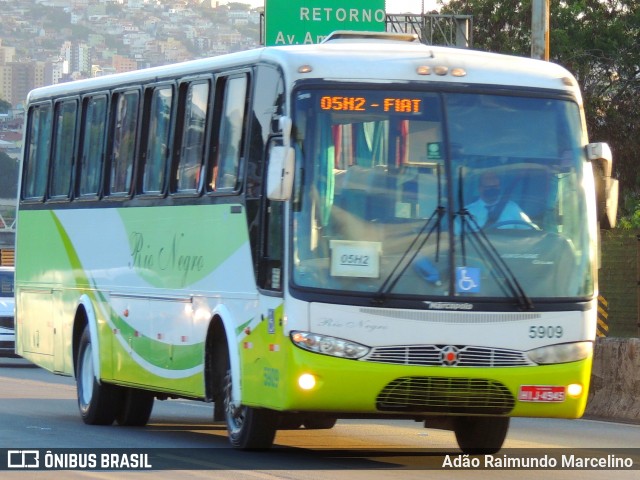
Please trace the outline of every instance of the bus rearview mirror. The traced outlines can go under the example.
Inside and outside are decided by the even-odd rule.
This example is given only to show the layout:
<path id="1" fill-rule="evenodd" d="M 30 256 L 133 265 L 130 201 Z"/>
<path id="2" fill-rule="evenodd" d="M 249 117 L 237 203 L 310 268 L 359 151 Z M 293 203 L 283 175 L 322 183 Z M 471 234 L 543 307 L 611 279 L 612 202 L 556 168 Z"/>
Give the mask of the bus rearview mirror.
<path id="1" fill-rule="evenodd" d="M 269 161 L 267 176 L 267 197 L 273 201 L 281 201 L 288 200 L 292 192 L 295 157 L 294 148 L 287 146 L 276 145 L 271 147 L 268 161 Z"/>
<path id="2" fill-rule="evenodd" d="M 613 161 L 610 146 L 606 143 L 599 142 L 597 143 L 590 143 L 587 147 L 588 160 L 592 163 L 593 168 L 596 194 L 597 217 L 600 223 L 600 227 L 604 229 L 610 229 L 615 227 L 616 223 L 619 191 L 618 184 L 618 180 L 611 178 Z"/>

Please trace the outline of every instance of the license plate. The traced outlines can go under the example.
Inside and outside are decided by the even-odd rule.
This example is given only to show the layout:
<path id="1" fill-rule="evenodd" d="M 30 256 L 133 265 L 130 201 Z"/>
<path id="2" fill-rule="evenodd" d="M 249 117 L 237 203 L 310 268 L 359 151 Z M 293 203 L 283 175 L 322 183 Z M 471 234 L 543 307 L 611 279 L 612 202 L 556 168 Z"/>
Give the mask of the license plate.
<path id="1" fill-rule="evenodd" d="M 518 400 L 522 402 L 563 402 L 565 399 L 565 386 L 550 386 L 528 385 L 522 385 L 519 391 Z"/>

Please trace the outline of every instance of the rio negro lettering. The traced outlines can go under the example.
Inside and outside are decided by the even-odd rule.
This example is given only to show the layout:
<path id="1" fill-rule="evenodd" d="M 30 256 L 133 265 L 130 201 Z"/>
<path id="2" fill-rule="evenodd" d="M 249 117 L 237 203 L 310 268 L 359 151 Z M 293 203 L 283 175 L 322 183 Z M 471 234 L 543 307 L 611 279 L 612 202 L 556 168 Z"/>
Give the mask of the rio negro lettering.
<path id="1" fill-rule="evenodd" d="M 183 286 L 191 273 L 203 271 L 205 265 L 204 256 L 185 251 L 181 244 L 184 234 L 178 232 L 164 244 L 156 242 L 146 242 L 143 233 L 139 232 L 133 232 L 130 239 L 131 251 L 130 259 L 128 267 L 135 269 L 142 269 L 165 272 L 170 271 L 180 273 Z"/>

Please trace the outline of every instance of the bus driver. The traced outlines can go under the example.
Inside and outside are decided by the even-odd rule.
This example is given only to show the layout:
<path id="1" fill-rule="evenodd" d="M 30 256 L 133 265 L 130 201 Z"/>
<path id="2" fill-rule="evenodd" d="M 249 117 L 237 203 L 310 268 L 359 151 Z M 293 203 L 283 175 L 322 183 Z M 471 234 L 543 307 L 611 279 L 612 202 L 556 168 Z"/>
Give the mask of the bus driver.
<path id="1" fill-rule="evenodd" d="M 467 214 L 471 217 L 471 222 L 466 225 L 473 230 L 476 223 L 479 228 L 485 229 L 490 228 L 528 228 L 538 229 L 535 225 L 517 203 L 509 199 L 501 187 L 501 181 L 499 175 L 493 171 L 489 170 L 482 173 L 479 180 L 479 198 L 466 206 L 462 213 Z M 459 223 L 456 227 L 456 233 L 460 233 Z"/>

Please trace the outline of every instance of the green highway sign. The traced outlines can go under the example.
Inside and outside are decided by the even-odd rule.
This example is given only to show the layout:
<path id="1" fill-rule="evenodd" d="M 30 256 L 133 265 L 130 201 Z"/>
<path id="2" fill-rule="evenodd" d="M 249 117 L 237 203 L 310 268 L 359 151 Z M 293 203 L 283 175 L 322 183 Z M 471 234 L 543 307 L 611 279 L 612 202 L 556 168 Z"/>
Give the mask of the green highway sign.
<path id="1" fill-rule="evenodd" d="M 385 0 L 265 0 L 265 45 L 294 45 L 316 43 L 321 42 L 327 35 L 336 30 L 385 31 Z"/>

